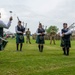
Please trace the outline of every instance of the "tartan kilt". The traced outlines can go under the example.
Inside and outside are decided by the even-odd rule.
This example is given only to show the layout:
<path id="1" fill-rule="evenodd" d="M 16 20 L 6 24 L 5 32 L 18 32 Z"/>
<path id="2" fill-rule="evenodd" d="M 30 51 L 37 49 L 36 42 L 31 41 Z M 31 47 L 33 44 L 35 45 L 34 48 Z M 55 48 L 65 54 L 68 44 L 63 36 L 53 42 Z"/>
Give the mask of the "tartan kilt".
<path id="1" fill-rule="evenodd" d="M 39 34 L 36 38 L 36 43 L 40 44 L 44 44 L 45 43 L 44 36 L 39 36 Z"/>
<path id="2" fill-rule="evenodd" d="M 22 35 L 16 34 L 16 43 L 24 43 L 24 35 Z"/>
<path id="3" fill-rule="evenodd" d="M 71 43 L 69 39 L 61 39 L 61 47 L 65 47 L 70 48 L 71 47 Z"/>

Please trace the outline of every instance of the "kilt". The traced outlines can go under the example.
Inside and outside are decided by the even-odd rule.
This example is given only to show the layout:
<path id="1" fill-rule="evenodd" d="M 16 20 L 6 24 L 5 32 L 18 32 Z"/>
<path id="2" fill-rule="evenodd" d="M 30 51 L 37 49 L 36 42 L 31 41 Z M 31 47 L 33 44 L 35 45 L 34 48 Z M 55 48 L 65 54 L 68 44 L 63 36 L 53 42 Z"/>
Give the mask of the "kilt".
<path id="1" fill-rule="evenodd" d="M 70 39 L 61 39 L 61 47 L 63 47 L 70 48 L 71 46 L 71 44 Z"/>
<path id="2" fill-rule="evenodd" d="M 16 43 L 24 43 L 24 35 L 18 34 L 16 34 Z"/>
<path id="3" fill-rule="evenodd" d="M 38 35 L 36 39 L 36 43 L 40 44 L 44 44 L 45 43 L 44 38 L 44 36 L 40 36 Z"/>

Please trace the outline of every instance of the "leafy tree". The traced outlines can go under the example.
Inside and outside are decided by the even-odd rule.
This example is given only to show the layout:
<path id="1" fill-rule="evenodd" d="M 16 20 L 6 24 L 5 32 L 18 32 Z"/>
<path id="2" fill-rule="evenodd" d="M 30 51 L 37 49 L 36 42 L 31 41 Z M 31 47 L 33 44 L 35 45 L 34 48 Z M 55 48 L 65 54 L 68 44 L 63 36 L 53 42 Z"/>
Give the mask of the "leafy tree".
<path id="1" fill-rule="evenodd" d="M 57 33 L 59 29 L 59 28 L 56 27 L 58 26 L 51 26 L 46 30 L 48 34 L 49 33 L 50 33 L 53 28 L 56 33 Z"/>

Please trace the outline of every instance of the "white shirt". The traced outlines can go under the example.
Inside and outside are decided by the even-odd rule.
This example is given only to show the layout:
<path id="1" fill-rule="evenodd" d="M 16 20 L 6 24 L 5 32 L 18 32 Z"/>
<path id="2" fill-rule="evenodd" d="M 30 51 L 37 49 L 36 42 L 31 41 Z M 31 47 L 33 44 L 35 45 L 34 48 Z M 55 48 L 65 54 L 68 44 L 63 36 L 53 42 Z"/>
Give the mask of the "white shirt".
<path id="1" fill-rule="evenodd" d="M 69 30 L 67 31 L 69 32 L 64 33 L 65 35 L 72 34 L 73 31 Z M 60 36 L 62 37 L 62 32 L 60 32 Z"/>
<path id="2" fill-rule="evenodd" d="M 11 21 L 8 22 L 8 24 L 6 24 L 2 21 L 0 19 L 0 27 L 8 29 L 11 25 Z"/>

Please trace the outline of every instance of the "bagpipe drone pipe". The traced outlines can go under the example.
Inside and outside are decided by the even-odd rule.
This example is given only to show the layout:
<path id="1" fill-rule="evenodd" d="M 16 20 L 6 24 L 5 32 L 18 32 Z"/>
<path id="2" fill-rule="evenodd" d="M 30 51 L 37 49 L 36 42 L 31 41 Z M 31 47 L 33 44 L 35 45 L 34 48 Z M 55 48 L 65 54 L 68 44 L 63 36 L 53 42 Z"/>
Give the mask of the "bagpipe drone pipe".
<path id="1" fill-rule="evenodd" d="M 25 32 L 27 28 L 27 23 L 22 22 L 23 26 L 22 27 L 22 32 Z M 17 15 L 17 20 L 20 21 L 19 17 Z"/>
<path id="2" fill-rule="evenodd" d="M 73 31 L 75 27 L 75 23 L 71 24 L 68 28 L 69 30 L 73 29 Z"/>
<path id="3" fill-rule="evenodd" d="M 74 22 L 73 24 L 71 24 L 68 28 L 68 32 L 66 33 L 73 33 L 74 32 L 75 24 Z"/>

